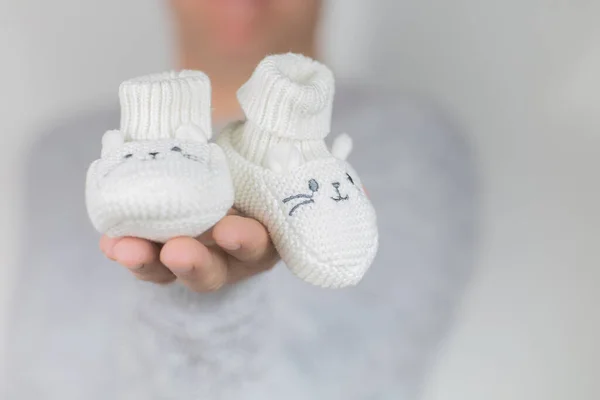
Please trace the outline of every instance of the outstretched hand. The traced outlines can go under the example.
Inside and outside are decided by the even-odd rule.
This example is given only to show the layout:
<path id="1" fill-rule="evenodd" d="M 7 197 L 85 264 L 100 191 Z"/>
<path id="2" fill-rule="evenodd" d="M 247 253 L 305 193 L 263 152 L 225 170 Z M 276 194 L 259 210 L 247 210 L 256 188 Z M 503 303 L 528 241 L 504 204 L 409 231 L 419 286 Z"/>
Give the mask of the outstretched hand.
<path id="1" fill-rule="evenodd" d="M 170 283 L 178 279 L 193 291 L 200 292 L 216 291 L 227 284 L 235 283 L 251 276 L 270 269 L 277 263 L 279 257 L 264 226 L 256 220 L 238 215 L 234 209 L 229 214 L 217 223 L 214 227 L 197 238 L 183 237 L 174 238 L 162 245 L 142 239 L 129 237 L 117 238 L 101 237 L 100 248 L 108 258 L 124 266 L 139 279 L 160 284 Z"/>

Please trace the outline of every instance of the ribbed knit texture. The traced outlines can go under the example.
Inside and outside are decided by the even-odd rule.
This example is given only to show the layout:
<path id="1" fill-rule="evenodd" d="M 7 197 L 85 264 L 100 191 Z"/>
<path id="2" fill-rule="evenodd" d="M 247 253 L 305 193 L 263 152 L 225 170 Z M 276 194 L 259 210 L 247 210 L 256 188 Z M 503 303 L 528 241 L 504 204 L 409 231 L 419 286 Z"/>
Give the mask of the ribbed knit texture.
<path id="1" fill-rule="evenodd" d="M 192 124 L 199 127 L 206 136 L 210 139 L 212 130 L 211 117 L 211 88 L 209 79 L 203 72 L 185 70 L 183 71 L 173 71 L 149 75 L 129 80 L 122 83 L 119 90 L 119 94 L 121 106 L 121 131 L 126 134 L 126 140 L 148 140 L 172 138 L 176 129 L 183 125 Z"/>
<path id="2" fill-rule="evenodd" d="M 297 54 L 289 53 L 269 56 L 260 63 L 250 78 L 238 91 L 238 98 L 241 106 L 247 118 L 263 130 L 269 132 L 274 136 L 301 139 L 322 139 L 330 132 L 332 108 L 334 94 L 334 78 L 332 72 L 324 65 L 307 57 Z"/>
<path id="3" fill-rule="evenodd" d="M 91 221 L 99 232 L 115 237 L 132 236 L 162 242 L 176 236 L 199 236 L 224 216 L 233 203 L 233 189 L 227 163 L 222 150 L 215 144 L 210 144 L 205 140 L 211 136 L 210 115 L 210 83 L 204 73 L 191 71 L 158 74 L 134 79 L 121 84 L 122 127 L 120 131 L 110 131 L 104 134 L 102 156 L 91 165 L 88 171 L 86 189 L 86 204 Z M 195 137 L 196 130 L 202 132 Z"/>
<path id="4" fill-rule="evenodd" d="M 302 161 L 308 161 L 319 158 L 326 158 L 331 156 L 323 140 L 330 133 L 332 110 L 335 89 L 333 73 L 324 65 L 300 54 L 289 53 L 267 56 L 257 67 L 250 78 L 238 91 L 238 99 L 247 119 L 244 134 L 231 138 L 238 152 L 251 162 L 264 165 L 268 151 L 282 143 L 292 145 L 300 151 Z"/>
<path id="5" fill-rule="evenodd" d="M 246 113 L 246 121 L 232 124 L 219 135 L 218 144 L 223 148 L 228 159 L 235 189 L 235 207 L 245 214 L 258 220 L 267 226 L 274 244 L 288 268 L 303 280 L 318 286 L 336 288 L 358 284 L 371 264 L 378 249 L 378 234 L 375 212 L 362 187 L 358 177 L 350 165 L 332 155 L 327 148 L 323 139 L 329 133 L 334 89 L 333 75 L 324 65 L 295 53 L 268 57 L 260 63 L 249 82 L 239 90 L 239 100 Z"/>
<path id="6" fill-rule="evenodd" d="M 292 137 L 282 137 L 272 133 L 266 132 L 251 121 L 247 120 L 244 126 L 244 134 L 231 137 L 232 143 L 240 154 L 249 161 L 256 164 L 263 165 L 269 151 L 280 144 L 290 144 L 294 146 L 302 156 L 303 161 L 307 161 L 319 158 L 327 158 L 332 156 L 325 143 L 322 139 L 315 139 L 299 140 Z"/>

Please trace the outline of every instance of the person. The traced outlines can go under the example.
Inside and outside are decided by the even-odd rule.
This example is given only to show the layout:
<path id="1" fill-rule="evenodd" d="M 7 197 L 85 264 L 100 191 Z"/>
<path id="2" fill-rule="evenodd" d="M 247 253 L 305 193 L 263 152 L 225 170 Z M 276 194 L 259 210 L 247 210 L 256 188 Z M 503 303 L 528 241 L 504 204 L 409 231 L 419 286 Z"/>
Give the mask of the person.
<path id="1" fill-rule="evenodd" d="M 349 160 L 360 174 L 379 216 L 380 249 L 374 265 L 358 287 L 336 291 L 312 287 L 293 276 L 282 266 L 264 226 L 233 211 L 200 238 L 175 238 L 162 246 L 137 238 L 100 238 L 100 249 L 85 210 L 83 184 L 87 167 L 99 154 L 101 134 L 118 126 L 118 110 L 110 109 L 75 118 L 43 135 L 31 149 L 28 162 L 24 251 L 8 330 L 6 399 L 392 399 L 417 398 L 439 342 L 452 324 L 452 312 L 471 271 L 477 206 L 475 168 L 470 148 L 453 123 L 425 102 L 404 96 L 337 83 L 332 132 L 350 132 L 357 148 Z M 316 34 L 322 5 L 320 0 L 250 1 L 170 0 L 177 30 L 178 68 L 205 71 L 212 81 L 215 135 L 228 121 L 243 118 L 235 94 L 264 55 L 291 51 L 319 59 Z"/>

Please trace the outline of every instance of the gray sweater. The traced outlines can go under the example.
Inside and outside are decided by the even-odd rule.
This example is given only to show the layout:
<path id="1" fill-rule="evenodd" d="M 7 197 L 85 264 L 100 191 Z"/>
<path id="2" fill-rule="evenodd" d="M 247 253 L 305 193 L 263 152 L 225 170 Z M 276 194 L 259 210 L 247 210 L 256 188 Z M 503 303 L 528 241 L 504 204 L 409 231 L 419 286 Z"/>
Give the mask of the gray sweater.
<path id="1" fill-rule="evenodd" d="M 305 284 L 279 265 L 275 270 L 213 294 L 193 294 L 177 284 L 164 287 L 135 281 L 124 269 L 105 259 L 98 248 L 98 236 L 87 219 L 84 203 L 84 183 L 87 166 L 99 156 L 101 134 L 118 126 L 118 111 L 97 112 L 74 119 L 44 134 L 30 151 L 26 178 L 26 239 L 34 246 L 23 249 L 16 295 L 8 328 L 7 379 L 3 400 L 196 399 L 326 400 L 347 399 L 415 399 L 439 343 L 451 325 L 452 311 L 460 297 L 471 269 L 474 246 L 475 187 L 474 168 L 469 148 L 448 122 L 416 101 L 343 87 L 337 90 L 332 133 L 349 132 L 356 144 L 350 159 L 367 188 L 378 213 L 381 241 L 375 264 L 358 287 L 340 290 L 324 290 Z"/>

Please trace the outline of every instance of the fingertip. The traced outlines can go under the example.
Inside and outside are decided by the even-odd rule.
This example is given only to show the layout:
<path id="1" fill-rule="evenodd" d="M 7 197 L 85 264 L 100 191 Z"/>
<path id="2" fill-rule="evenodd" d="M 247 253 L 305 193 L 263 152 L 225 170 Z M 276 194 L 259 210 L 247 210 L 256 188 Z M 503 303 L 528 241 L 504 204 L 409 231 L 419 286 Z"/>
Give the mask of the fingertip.
<path id="1" fill-rule="evenodd" d="M 227 250 L 233 251 L 240 249 L 242 244 L 241 241 L 240 236 L 243 232 L 244 226 L 244 217 L 233 216 L 226 216 L 215 225 L 213 229 L 213 238 L 217 245 Z"/>
<path id="2" fill-rule="evenodd" d="M 227 249 L 224 245 L 233 244 L 239 245 L 235 248 L 229 250 L 235 250 L 247 245 L 252 247 L 266 245 L 269 241 L 269 234 L 265 226 L 255 219 L 239 216 L 229 216 L 224 218 L 214 227 L 213 236 L 218 245 Z"/>
<path id="3" fill-rule="evenodd" d="M 122 239 L 120 238 L 116 238 L 110 237 L 104 234 L 99 241 L 99 245 L 100 249 L 105 256 L 113 261 L 116 261 L 114 253 L 114 248 L 117 243 Z"/>
<path id="4" fill-rule="evenodd" d="M 115 260 L 126 267 L 131 268 L 156 261 L 158 250 L 155 244 L 147 240 L 136 238 L 126 237 L 118 241 L 113 248 L 113 253 Z"/>
<path id="5" fill-rule="evenodd" d="M 203 244 L 192 238 L 188 237 L 179 237 L 167 241 L 160 252 L 160 261 L 175 273 L 189 273 L 194 267 L 194 265 L 201 264 L 203 260 L 208 254 L 208 250 Z"/>
<path id="6" fill-rule="evenodd" d="M 259 222 L 250 218 L 236 216 L 224 218 L 219 225 L 215 227 L 213 235 L 217 244 L 229 254 L 241 261 L 251 262 L 260 261 L 266 257 L 270 257 L 275 252 L 267 228 Z"/>
<path id="7" fill-rule="evenodd" d="M 195 291 L 202 292 L 209 292 L 218 290 L 226 283 L 227 269 L 222 259 L 218 259 L 216 255 L 211 253 L 211 250 L 201 243 L 192 238 L 181 237 L 170 240 L 163 247 L 160 253 L 160 259 L 165 266 L 187 286 Z"/>

